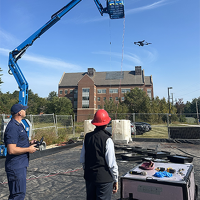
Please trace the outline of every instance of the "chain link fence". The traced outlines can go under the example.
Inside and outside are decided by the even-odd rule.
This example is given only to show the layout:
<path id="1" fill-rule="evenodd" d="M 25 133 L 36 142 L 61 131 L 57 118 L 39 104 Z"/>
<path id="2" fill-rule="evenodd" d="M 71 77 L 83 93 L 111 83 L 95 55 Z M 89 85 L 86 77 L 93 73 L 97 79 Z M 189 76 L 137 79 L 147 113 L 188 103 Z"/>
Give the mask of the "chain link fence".
<path id="1" fill-rule="evenodd" d="M 71 138 L 75 137 L 75 135 L 73 129 L 74 125 L 73 124 L 73 119 L 72 115 L 60 115 L 48 114 L 44 114 L 42 115 L 27 115 L 26 117 L 30 122 L 32 126 L 31 131 L 32 140 L 34 138 L 40 140 L 42 136 L 43 137 L 44 137 L 47 144 L 63 142 L 68 140 Z M 4 114 L 0 114 L 0 119 L 1 135 L 0 133 L 1 139 L 1 144 L 3 140 L 3 137 L 6 125 L 5 120 L 7 123 L 10 118 L 10 115 Z"/>
<path id="2" fill-rule="evenodd" d="M 170 127 L 200 127 L 198 120 L 199 116 L 193 113 L 179 114 L 157 113 L 108 113 L 112 120 L 130 120 L 134 128 L 135 126 L 135 132 L 133 137 L 154 138 L 161 138 L 170 139 Z M 27 115 L 27 119 L 31 122 L 32 126 L 33 137 L 37 137 L 38 140 L 44 135 L 48 136 L 49 140 L 46 144 L 51 143 L 59 142 L 56 138 L 60 138 L 60 142 L 62 140 L 65 141 L 71 138 L 78 137 L 84 132 L 84 120 L 93 119 L 94 115 L 83 115 L 79 116 L 75 115 L 74 116 L 70 115 L 62 115 L 46 114 L 41 115 Z M 0 114 L 1 136 L 3 132 L 3 119 L 9 119 L 11 115 L 4 114 Z M 77 121 L 77 118 L 82 119 L 82 120 Z M 147 129 L 143 127 L 148 127 Z M 143 130 L 141 130 L 142 126 Z"/>
<path id="3" fill-rule="evenodd" d="M 169 127 L 188 127 L 193 128 L 198 127 L 200 128 L 198 120 L 200 115 L 196 116 L 198 115 L 194 113 L 175 114 L 161 113 L 109 113 L 109 117 L 110 116 L 112 120 L 130 120 L 132 125 L 135 129 L 135 132 L 133 137 L 154 138 L 162 138 L 169 139 L 170 137 Z M 84 120 L 93 119 L 94 115 L 81 115 L 74 117 L 77 119 L 82 119 L 77 122 L 75 122 L 75 126 L 76 126 L 75 130 L 80 132 L 85 130 L 84 129 Z"/>

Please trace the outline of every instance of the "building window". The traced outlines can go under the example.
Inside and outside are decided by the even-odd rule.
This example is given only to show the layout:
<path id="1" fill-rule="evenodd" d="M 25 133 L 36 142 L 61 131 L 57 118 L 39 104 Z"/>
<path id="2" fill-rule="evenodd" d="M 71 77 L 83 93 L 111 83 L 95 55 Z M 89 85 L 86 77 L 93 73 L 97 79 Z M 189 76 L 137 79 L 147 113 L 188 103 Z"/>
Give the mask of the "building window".
<path id="1" fill-rule="evenodd" d="M 76 110 L 77 106 L 77 97 L 78 95 L 77 94 L 78 92 L 75 88 L 74 93 L 74 107 Z"/>
<path id="2" fill-rule="evenodd" d="M 86 96 L 82 97 L 82 100 L 88 100 L 89 102 L 89 96 Z"/>
<path id="3" fill-rule="evenodd" d="M 65 96 L 68 92 L 68 90 L 65 90 Z"/>
<path id="4" fill-rule="evenodd" d="M 106 89 L 98 89 L 97 92 L 99 94 L 105 94 L 106 93 Z"/>
<path id="5" fill-rule="evenodd" d="M 82 101 L 82 108 L 89 108 L 89 106 L 88 102 L 86 102 Z"/>
<path id="6" fill-rule="evenodd" d="M 103 97 L 103 100 L 106 101 L 106 97 Z"/>
<path id="7" fill-rule="evenodd" d="M 109 89 L 109 93 L 118 93 L 118 89 Z"/>
<path id="8" fill-rule="evenodd" d="M 87 88 L 82 88 L 82 108 L 89 108 L 89 90 L 91 89 Z"/>
<path id="9" fill-rule="evenodd" d="M 97 101 L 100 101 L 100 97 L 99 98 L 98 96 Z"/>
<path id="10" fill-rule="evenodd" d="M 70 89 L 69 95 L 70 94 L 74 93 L 73 92 L 73 89 Z"/>
<path id="11" fill-rule="evenodd" d="M 77 95 L 78 91 L 76 90 L 74 90 L 74 98 L 76 98 L 77 100 L 78 94 Z"/>
<path id="12" fill-rule="evenodd" d="M 151 93 L 151 89 L 147 89 L 147 95 L 148 95 L 151 100 L 152 98 Z"/>
<path id="13" fill-rule="evenodd" d="M 109 98 L 111 102 L 112 98 L 112 97 Z"/>
<path id="14" fill-rule="evenodd" d="M 87 88 L 82 88 L 82 93 L 89 93 L 89 90 L 91 89 Z"/>
<path id="15" fill-rule="evenodd" d="M 77 108 L 77 101 L 74 101 L 74 108 Z"/>
<path id="16" fill-rule="evenodd" d="M 120 99 L 117 97 L 115 97 L 115 100 L 118 101 Z"/>
<path id="17" fill-rule="evenodd" d="M 125 93 L 130 92 L 130 89 L 121 89 L 121 93 Z"/>
<path id="18" fill-rule="evenodd" d="M 121 97 L 121 101 L 124 101 L 124 97 Z"/>
<path id="19" fill-rule="evenodd" d="M 60 94 L 61 96 L 63 91 L 61 90 L 60 90 L 60 92 L 59 90 Z"/>
<path id="20" fill-rule="evenodd" d="M 98 109 L 101 109 L 101 107 L 102 106 L 98 105 Z"/>
<path id="21" fill-rule="evenodd" d="M 73 97 L 69 97 L 69 100 L 72 101 L 73 101 Z"/>

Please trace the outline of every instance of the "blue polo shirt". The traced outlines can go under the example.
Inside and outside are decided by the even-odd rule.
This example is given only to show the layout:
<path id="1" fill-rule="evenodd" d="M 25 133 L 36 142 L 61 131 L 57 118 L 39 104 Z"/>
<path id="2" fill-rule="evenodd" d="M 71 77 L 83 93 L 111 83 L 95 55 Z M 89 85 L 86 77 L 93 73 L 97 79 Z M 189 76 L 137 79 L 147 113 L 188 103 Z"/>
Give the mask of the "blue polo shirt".
<path id="1" fill-rule="evenodd" d="M 14 119 L 12 118 L 8 124 L 5 131 L 4 137 L 4 141 L 6 148 L 8 144 L 16 144 L 17 147 L 29 147 L 29 141 L 28 136 L 25 130 L 23 125 Z M 11 155 L 7 152 L 5 165 L 5 169 L 6 171 L 10 170 L 17 169 L 25 167 L 28 167 L 29 161 L 29 153 L 25 153 L 20 155 Z"/>

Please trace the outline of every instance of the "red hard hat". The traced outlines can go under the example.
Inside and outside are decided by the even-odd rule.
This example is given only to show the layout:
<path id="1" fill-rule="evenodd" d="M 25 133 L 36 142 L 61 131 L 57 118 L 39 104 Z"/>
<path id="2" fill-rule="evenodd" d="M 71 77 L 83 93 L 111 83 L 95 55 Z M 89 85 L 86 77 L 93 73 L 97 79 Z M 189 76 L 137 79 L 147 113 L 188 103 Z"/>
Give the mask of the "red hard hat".
<path id="1" fill-rule="evenodd" d="M 91 123 L 96 126 L 100 126 L 107 125 L 110 121 L 111 119 L 108 114 L 107 111 L 103 110 L 105 109 L 102 109 L 98 110 L 95 114 L 94 118 Z"/>

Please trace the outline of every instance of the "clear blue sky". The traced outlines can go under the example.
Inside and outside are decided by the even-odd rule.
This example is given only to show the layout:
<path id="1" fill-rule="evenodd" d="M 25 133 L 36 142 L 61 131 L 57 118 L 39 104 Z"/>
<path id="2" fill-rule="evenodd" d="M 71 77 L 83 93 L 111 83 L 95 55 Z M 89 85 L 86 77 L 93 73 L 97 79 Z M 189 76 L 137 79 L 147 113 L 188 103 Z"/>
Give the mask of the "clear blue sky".
<path id="1" fill-rule="evenodd" d="M 18 62 L 21 69 L 29 84 L 29 89 L 36 93 L 41 97 L 47 97 L 50 92 L 54 91 L 58 92 L 58 85 L 63 73 L 74 72 L 86 72 L 88 68 L 95 68 L 97 72 L 104 71 L 130 71 L 135 69 L 135 66 L 141 65 L 144 70 L 146 76 L 152 75 L 154 87 L 154 97 L 158 96 L 159 98 L 168 97 L 168 87 L 174 87 L 170 91 L 175 99 L 183 98 L 184 102 L 189 101 L 200 96 L 200 0 L 125 0 L 125 30 L 124 27 L 124 19 L 110 20 L 108 15 L 101 16 L 93 0 L 82 0 L 79 4 L 70 11 L 57 23 L 46 32 L 29 47 L 24 56 Z M 67 0 L 39 0 L 30 1 L 24 0 L 0 0 L 0 67 L 3 71 L 2 79 L 4 83 L 0 86 L 0 90 L 4 93 L 18 90 L 18 86 L 13 76 L 8 74 L 8 54 L 47 22 L 50 20 L 51 15 L 71 1 Z M 153 44 L 141 47 L 134 45 L 134 41 L 145 40 Z M 105 8 L 105 0 L 100 0 L 100 1 Z M 124 34 L 124 49 L 123 46 L 123 32 Z"/>

